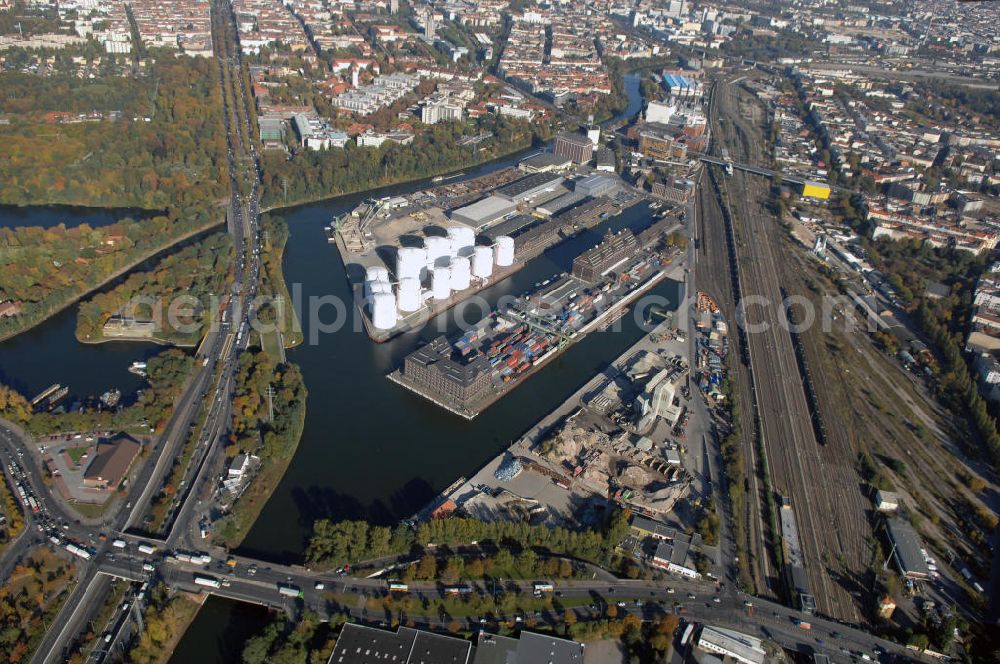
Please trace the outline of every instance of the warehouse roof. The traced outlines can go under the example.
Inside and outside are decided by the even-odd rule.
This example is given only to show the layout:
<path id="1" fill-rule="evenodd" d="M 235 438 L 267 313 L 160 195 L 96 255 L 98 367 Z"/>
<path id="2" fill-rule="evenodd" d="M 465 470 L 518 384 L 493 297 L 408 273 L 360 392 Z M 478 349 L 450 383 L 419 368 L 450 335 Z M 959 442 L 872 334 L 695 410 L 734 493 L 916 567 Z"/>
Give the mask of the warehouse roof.
<path id="1" fill-rule="evenodd" d="M 346 623 L 327 663 L 332 664 L 360 664 L 392 662 L 399 664 L 467 664 L 471 662 L 472 644 L 459 638 L 401 627 L 395 633 L 384 630 L 351 623 Z"/>
<path id="2" fill-rule="evenodd" d="M 497 219 L 514 210 L 517 206 L 513 202 L 494 195 L 485 198 L 464 207 L 456 209 L 451 212 L 452 219 L 464 221 L 478 227 L 486 224 Z"/>
<path id="3" fill-rule="evenodd" d="M 556 170 L 562 168 L 567 168 L 572 165 L 572 160 L 567 157 L 556 155 L 550 152 L 544 152 L 527 158 L 521 161 L 519 165 L 525 170 L 529 172 L 535 171 L 540 172 L 545 171 Z"/>
<path id="4" fill-rule="evenodd" d="M 917 535 L 908 521 L 898 516 L 887 520 L 888 535 L 894 546 L 894 556 L 900 569 L 904 576 L 921 578 L 929 576 L 929 570 L 924 556 L 920 549 L 920 543 Z"/>
<path id="5" fill-rule="evenodd" d="M 126 434 L 120 434 L 110 441 L 98 444 L 94 458 L 84 473 L 84 480 L 103 482 L 110 486 L 115 486 L 120 483 L 131 464 L 141 449 L 141 444 Z"/>
<path id="6" fill-rule="evenodd" d="M 562 176 L 554 173 L 534 173 L 515 181 L 496 190 L 496 195 L 506 198 L 512 199 L 516 198 L 536 189 L 552 184 L 560 184 L 563 180 Z"/>

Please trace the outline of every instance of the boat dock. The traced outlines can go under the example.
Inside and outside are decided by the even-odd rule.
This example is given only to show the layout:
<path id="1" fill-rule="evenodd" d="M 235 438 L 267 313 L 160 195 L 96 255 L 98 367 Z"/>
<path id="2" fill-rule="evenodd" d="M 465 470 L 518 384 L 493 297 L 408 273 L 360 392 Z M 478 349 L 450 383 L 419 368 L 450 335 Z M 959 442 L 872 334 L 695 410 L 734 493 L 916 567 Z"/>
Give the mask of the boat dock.
<path id="1" fill-rule="evenodd" d="M 496 309 L 471 329 L 451 340 L 440 337 L 407 356 L 402 367 L 388 375 L 389 379 L 456 415 L 471 420 L 596 328 L 613 323 L 629 305 L 668 276 L 670 271 L 658 252 L 649 252 L 633 258 L 597 283 L 587 283 L 567 273 L 543 282 L 502 311 Z"/>

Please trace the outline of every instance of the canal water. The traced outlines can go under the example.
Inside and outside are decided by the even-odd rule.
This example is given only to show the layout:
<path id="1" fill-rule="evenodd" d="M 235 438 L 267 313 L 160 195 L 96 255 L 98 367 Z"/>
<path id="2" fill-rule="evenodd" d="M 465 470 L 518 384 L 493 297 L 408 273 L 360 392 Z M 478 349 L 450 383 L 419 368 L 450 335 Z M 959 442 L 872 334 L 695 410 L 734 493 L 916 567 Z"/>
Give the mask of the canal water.
<path id="1" fill-rule="evenodd" d="M 274 212 L 286 220 L 291 231 L 283 265 L 286 279 L 299 305 L 306 343 L 288 352 L 288 360 L 301 366 L 309 393 L 305 431 L 293 462 L 244 543 L 241 553 L 284 562 L 300 561 L 315 519 L 364 519 L 388 525 L 412 514 L 460 476 L 469 476 L 528 429 L 643 335 L 636 315 L 629 315 L 609 331 L 592 333 L 471 422 L 452 415 L 384 378 L 415 346 L 441 333 L 457 330 L 456 309 L 432 320 L 425 328 L 380 345 L 371 342 L 355 323 L 357 315 L 337 250 L 325 240 L 323 229 L 335 216 L 349 210 L 367 197 L 400 194 L 431 186 L 427 180 Z M 130 363 L 158 352 L 153 344 L 114 342 L 98 345 L 80 345 L 74 338 L 75 305 L 30 331 L 0 345 L 0 380 L 30 397 L 55 382 L 70 386 L 74 395 L 85 396 L 116 387 L 129 395 L 141 382 L 125 370 Z M 206 602 L 170 661 L 238 661 L 245 639 L 263 625 L 267 617 L 260 609 L 213 598 Z M 522 293 L 536 283 L 568 269 L 575 254 L 598 243 L 605 230 L 646 226 L 651 215 L 644 203 L 553 248 L 507 280 L 479 294 L 490 306 L 503 296 Z M 75 224 L 106 225 L 135 211 L 56 207 L 17 208 L 1 206 L 0 226 Z M 345 303 L 350 323 L 334 333 L 323 333 L 309 314 L 309 299 L 331 296 Z M 624 82 L 631 103 L 613 122 L 642 109 L 638 75 L 627 75 Z M 470 178 L 510 165 L 536 150 L 530 150 L 465 172 Z M 680 299 L 680 283 L 666 281 L 652 290 L 673 308 Z M 319 310 L 319 320 L 328 324 L 338 316 L 331 306 Z M 465 311 L 464 319 L 473 323 L 482 311 Z"/>
<path id="2" fill-rule="evenodd" d="M 0 344 L 0 382 L 15 388 L 30 399 L 52 384 L 59 383 L 71 389 L 65 402 L 69 404 L 75 399 L 99 395 L 112 388 L 120 389 L 125 396 L 124 403 L 144 382 L 126 370 L 134 360 L 142 360 L 158 352 L 158 347 L 151 343 L 128 342 L 111 342 L 95 345 L 84 345 L 77 342 L 74 335 L 77 305 L 72 305 L 40 325 Z M 93 227 L 105 226 L 128 217 L 140 219 L 157 213 L 143 210 L 90 208 L 67 206 L 43 206 L 23 207 L 0 205 L 0 227 L 40 226 L 47 229 L 62 223 L 71 228 L 86 223 Z"/>

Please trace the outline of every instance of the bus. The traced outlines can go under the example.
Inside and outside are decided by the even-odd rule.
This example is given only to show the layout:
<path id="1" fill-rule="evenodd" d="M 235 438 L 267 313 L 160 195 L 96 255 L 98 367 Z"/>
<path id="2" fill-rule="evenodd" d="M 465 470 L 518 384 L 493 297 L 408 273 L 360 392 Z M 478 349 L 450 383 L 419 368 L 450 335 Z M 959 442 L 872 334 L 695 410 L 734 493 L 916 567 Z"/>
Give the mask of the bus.
<path id="1" fill-rule="evenodd" d="M 298 587 L 291 584 L 278 584 L 278 591 L 280 595 L 295 598 L 302 598 L 304 595 L 303 591 Z"/>
<path id="2" fill-rule="evenodd" d="M 408 592 L 408 586 L 406 583 L 396 582 L 389 582 L 388 586 L 389 592 L 399 592 L 404 593 Z"/>
<path id="3" fill-rule="evenodd" d="M 554 588 L 551 582 L 540 581 L 533 584 L 534 595 L 539 596 L 543 593 L 549 593 L 553 592 Z"/>
<path id="4" fill-rule="evenodd" d="M 472 590 L 468 585 L 460 585 L 456 586 L 449 586 L 444 589 L 444 594 L 454 596 L 471 594 Z"/>
<path id="5" fill-rule="evenodd" d="M 681 638 L 680 644 L 683 648 L 689 641 L 693 632 L 694 628 L 694 623 L 689 623 L 685 629 Z"/>
<path id="6" fill-rule="evenodd" d="M 222 585 L 219 580 L 213 577 L 195 574 L 194 577 L 194 584 L 217 589 Z"/>

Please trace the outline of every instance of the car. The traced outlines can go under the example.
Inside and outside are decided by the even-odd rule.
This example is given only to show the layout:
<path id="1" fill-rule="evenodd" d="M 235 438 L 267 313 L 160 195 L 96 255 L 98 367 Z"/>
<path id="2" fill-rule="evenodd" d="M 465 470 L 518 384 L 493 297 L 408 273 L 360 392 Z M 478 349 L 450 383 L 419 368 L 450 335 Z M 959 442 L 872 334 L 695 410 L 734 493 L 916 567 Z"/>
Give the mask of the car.
<path id="1" fill-rule="evenodd" d="M 322 581 L 317 581 L 315 584 L 315 589 L 318 590 L 323 590 L 325 589 L 325 585 Z"/>
<path id="2" fill-rule="evenodd" d="M 749 608 L 753 607 L 753 603 L 748 600 L 744 600 L 743 605 Z"/>
<path id="3" fill-rule="evenodd" d="M 717 596 L 714 596 L 712 601 L 715 603 L 721 603 L 721 599 Z"/>
<path id="4" fill-rule="evenodd" d="M 687 597 L 689 600 L 693 600 L 697 598 L 696 597 L 693 593 L 689 593 L 688 592 Z"/>
<path id="5" fill-rule="evenodd" d="M 667 587 L 665 591 L 669 594 L 674 594 L 675 590 L 671 587 Z"/>

